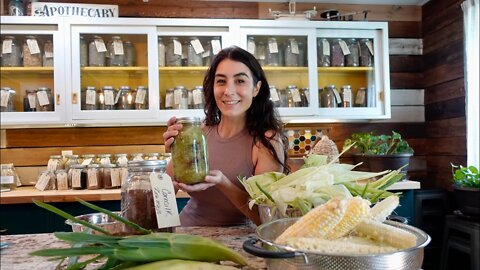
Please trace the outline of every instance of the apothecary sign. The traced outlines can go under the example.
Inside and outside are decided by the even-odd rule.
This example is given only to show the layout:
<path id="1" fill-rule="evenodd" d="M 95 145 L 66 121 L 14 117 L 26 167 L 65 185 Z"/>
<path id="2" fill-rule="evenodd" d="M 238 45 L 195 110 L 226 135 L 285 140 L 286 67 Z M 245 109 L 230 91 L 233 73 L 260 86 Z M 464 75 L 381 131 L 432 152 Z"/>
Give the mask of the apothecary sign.
<path id="1" fill-rule="evenodd" d="M 80 17 L 99 18 L 103 18 L 118 17 L 118 5 L 107 5 L 85 4 L 76 4 L 58 3 L 36 2 L 32 2 L 32 16 L 55 17 Z"/>

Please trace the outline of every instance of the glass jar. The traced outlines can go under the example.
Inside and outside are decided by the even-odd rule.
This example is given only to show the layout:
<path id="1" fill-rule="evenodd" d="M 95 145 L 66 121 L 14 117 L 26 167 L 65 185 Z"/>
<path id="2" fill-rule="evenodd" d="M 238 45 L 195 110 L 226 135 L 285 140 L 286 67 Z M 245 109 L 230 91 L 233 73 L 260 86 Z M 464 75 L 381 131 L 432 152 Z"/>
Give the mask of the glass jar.
<path id="1" fill-rule="evenodd" d="M 15 97 L 16 99 L 16 91 L 13 89 L 8 87 L 4 87 L 0 89 L 0 111 L 3 112 L 15 112 L 16 110 Z"/>
<path id="2" fill-rule="evenodd" d="M 255 56 L 258 62 L 259 62 L 261 66 L 265 66 L 266 64 L 266 46 L 264 42 L 263 41 L 259 41 L 256 45 L 255 52 Z"/>
<path id="3" fill-rule="evenodd" d="M 69 183 L 69 187 L 71 187 L 71 189 L 77 190 L 86 189 L 87 185 L 87 170 L 85 165 L 77 164 L 73 164 L 67 172 L 67 175 Z"/>
<path id="4" fill-rule="evenodd" d="M 44 50 L 42 61 L 43 66 L 46 67 L 53 67 L 54 65 L 54 56 L 53 52 L 54 49 L 52 40 L 47 40 L 44 44 Z"/>
<path id="5" fill-rule="evenodd" d="M 50 171 L 55 171 L 64 168 L 61 168 L 61 164 L 62 156 L 60 155 L 51 155 L 49 158 L 47 165 L 47 170 Z"/>
<path id="6" fill-rule="evenodd" d="M 22 66 L 22 56 L 20 47 L 17 44 L 14 36 L 5 36 L 5 37 L 2 43 L 2 52 L 1 63 L 2 67 L 18 67 Z"/>
<path id="7" fill-rule="evenodd" d="M 96 164 L 89 164 L 91 165 L 87 165 L 87 189 L 92 190 L 101 189 L 103 188 L 103 184 L 102 180 L 100 176 L 100 165 Z"/>
<path id="8" fill-rule="evenodd" d="M 81 93 L 81 109 L 84 110 L 97 110 L 98 108 L 98 103 L 97 92 L 96 87 L 92 86 L 87 86 L 85 90 L 84 88 Z"/>
<path id="9" fill-rule="evenodd" d="M 302 88 L 298 91 L 300 92 L 301 102 L 301 107 L 308 107 L 309 105 L 309 88 Z"/>
<path id="10" fill-rule="evenodd" d="M 182 44 L 182 48 L 181 65 L 184 66 L 188 66 L 188 52 L 190 44 L 191 43 L 186 40 L 181 43 Z"/>
<path id="11" fill-rule="evenodd" d="M 25 16 L 26 14 L 25 8 L 22 0 L 10 0 L 9 3 L 9 16 Z M 2 6 L 3 8 L 3 5 Z"/>
<path id="12" fill-rule="evenodd" d="M 355 102 L 354 106 L 357 107 L 367 107 L 367 88 L 363 87 L 362 87 L 358 89 L 356 94 L 355 97 Z"/>
<path id="13" fill-rule="evenodd" d="M 36 91 L 36 97 L 37 95 L 36 104 L 36 111 L 54 111 L 54 104 L 53 97 L 52 93 L 50 89 L 46 87 L 39 87 Z"/>
<path id="14" fill-rule="evenodd" d="M 188 97 L 188 109 L 193 109 L 193 89 L 187 89 Z"/>
<path id="15" fill-rule="evenodd" d="M 288 84 L 287 89 L 288 107 L 301 107 L 302 105 L 302 103 L 300 93 L 296 85 L 289 85 Z"/>
<path id="16" fill-rule="evenodd" d="M 280 96 L 277 89 L 275 85 L 270 85 L 270 99 L 274 105 L 276 107 L 280 107 L 281 103 L 280 98 Z"/>
<path id="17" fill-rule="evenodd" d="M 80 36 L 80 65 L 81 67 L 85 67 L 88 66 L 88 46 L 83 36 Z"/>
<path id="18" fill-rule="evenodd" d="M 168 164 L 170 162 L 172 155 L 171 153 L 162 153 L 160 157 L 161 160 L 165 160 Z"/>
<path id="19" fill-rule="evenodd" d="M 115 89 L 111 86 L 104 86 L 99 94 L 99 110 L 115 110 Z"/>
<path id="20" fill-rule="evenodd" d="M 174 89 L 172 88 L 168 88 L 170 89 L 166 89 L 165 100 L 165 109 L 173 109 L 174 105 Z"/>
<path id="21" fill-rule="evenodd" d="M 183 86 L 177 86 L 174 88 L 173 99 L 173 108 L 176 109 L 188 109 L 188 94 L 187 89 Z"/>
<path id="22" fill-rule="evenodd" d="M 289 38 L 286 43 L 285 46 L 285 66 L 291 66 L 295 67 L 300 65 L 298 63 L 299 55 L 299 49 L 297 40 L 294 38 Z"/>
<path id="23" fill-rule="evenodd" d="M 23 66 L 26 67 L 41 67 L 42 65 L 42 54 L 37 40 L 35 36 L 26 36 L 25 43 L 24 41 L 22 53 L 23 57 Z"/>
<path id="24" fill-rule="evenodd" d="M 78 155 L 66 155 L 66 160 L 64 165 L 64 169 L 68 172 L 70 168 L 74 165 L 78 165 L 80 164 L 79 157 Z"/>
<path id="25" fill-rule="evenodd" d="M 341 67 L 345 66 L 345 60 L 344 53 L 342 47 L 341 47 L 344 42 L 342 39 L 336 39 L 331 42 L 331 51 L 330 49 L 331 57 L 331 66 L 336 67 Z"/>
<path id="26" fill-rule="evenodd" d="M 112 171 L 115 170 L 116 166 L 115 164 L 105 164 L 100 166 L 100 178 L 102 179 L 103 187 L 103 188 L 108 189 L 117 188 L 121 186 L 120 177 L 117 169 L 117 173 Z"/>
<path id="27" fill-rule="evenodd" d="M 144 160 L 144 154 L 142 153 L 135 153 L 131 154 L 131 160 L 134 161 L 139 161 Z"/>
<path id="28" fill-rule="evenodd" d="M 298 66 L 302 67 L 306 67 L 308 62 L 307 59 L 307 57 L 305 45 L 302 41 L 299 41 L 298 44 L 298 52 L 299 50 L 298 59 Z"/>
<path id="29" fill-rule="evenodd" d="M 56 185 L 58 190 L 67 190 L 69 189 L 68 182 L 68 176 L 67 172 L 63 169 L 59 169 L 61 170 L 56 170 Z"/>
<path id="30" fill-rule="evenodd" d="M 119 36 L 113 36 L 111 40 L 108 42 L 107 47 L 107 62 L 108 66 L 124 66 L 125 59 L 125 55 L 123 42 Z"/>
<path id="31" fill-rule="evenodd" d="M 112 163 L 111 160 L 111 154 L 99 154 L 98 156 L 97 154 L 97 158 L 98 162 L 97 163 L 101 165 L 107 164 L 111 164 Z"/>
<path id="32" fill-rule="evenodd" d="M 163 41 L 163 38 L 159 36 L 158 39 L 158 63 L 159 67 L 163 67 L 166 65 L 165 60 L 166 60 L 165 57 L 166 49 L 165 45 Z"/>
<path id="33" fill-rule="evenodd" d="M 278 89 L 279 94 L 280 98 L 280 107 L 288 107 L 289 105 L 289 101 L 287 91 L 285 88 L 281 88 L 283 89 Z"/>
<path id="34" fill-rule="evenodd" d="M 128 159 L 127 154 L 121 153 L 123 154 L 116 154 L 115 157 L 115 164 L 116 164 L 120 167 L 127 167 L 128 163 Z"/>
<path id="35" fill-rule="evenodd" d="M 190 42 L 188 43 L 187 50 L 187 66 L 202 66 L 203 64 L 202 54 L 204 50 L 198 38 L 196 37 L 190 37 Z M 194 47 L 194 44 L 196 44 L 196 47 Z"/>
<path id="36" fill-rule="evenodd" d="M 136 90 L 133 92 L 134 100 L 134 105 L 136 110 L 145 110 L 149 108 L 148 94 L 148 90 L 147 87 L 143 86 L 138 86 Z"/>
<path id="37" fill-rule="evenodd" d="M 200 126 L 200 118 L 192 117 L 186 117 L 182 118 L 178 118 L 176 121 L 184 126 L 175 139 L 172 150 L 173 168 L 175 179 L 176 181 L 188 184 L 195 184 L 203 181 L 208 172 L 208 159 L 206 138 Z"/>
<path id="38" fill-rule="evenodd" d="M 171 227 L 159 229 L 158 228 L 157 218 L 154 201 L 154 197 L 150 180 L 151 175 L 154 174 L 161 178 L 165 174 L 166 162 L 162 160 L 144 160 L 140 161 L 131 161 L 128 165 L 128 177 L 126 181 L 122 186 L 121 193 L 121 212 L 122 216 L 130 221 L 135 223 L 144 228 L 165 232 L 172 232 L 175 230 Z M 124 226 L 124 231 L 130 234 L 134 234 L 139 233 L 129 226 Z"/>
<path id="39" fill-rule="evenodd" d="M 133 102 L 134 102 L 131 88 L 128 86 L 121 86 L 117 94 L 116 101 L 116 109 L 119 110 L 129 110 L 133 109 Z"/>
<path id="40" fill-rule="evenodd" d="M 85 155 L 81 155 L 79 162 L 83 165 L 88 165 L 97 163 L 96 162 L 96 155 L 94 154 L 83 154 Z"/>
<path id="41" fill-rule="evenodd" d="M 352 38 L 347 40 L 347 45 L 350 53 L 345 56 L 345 62 L 346 66 L 351 67 L 358 67 L 359 65 L 359 45 L 356 39 Z"/>
<path id="42" fill-rule="evenodd" d="M 92 41 L 90 42 L 89 47 L 88 53 L 89 61 L 89 66 L 99 66 L 101 67 L 106 66 L 106 60 L 107 50 L 104 42 L 101 36 L 94 36 Z"/>
<path id="43" fill-rule="evenodd" d="M 361 39 L 360 42 L 359 54 L 360 60 L 360 66 L 365 67 L 369 67 L 373 66 L 373 48 L 372 41 L 369 39 Z"/>
<path id="44" fill-rule="evenodd" d="M 336 89 L 335 85 L 328 85 L 321 91 L 320 98 L 320 106 L 324 108 L 333 108 L 337 107 L 338 104 L 337 99 L 335 93 Z"/>
<path id="45" fill-rule="evenodd" d="M 166 66 L 182 66 L 182 46 L 180 42 L 177 37 L 171 37 L 170 41 L 167 43 L 166 48 L 166 53 L 165 58 L 166 62 Z"/>
<path id="46" fill-rule="evenodd" d="M 327 38 L 318 38 L 317 41 L 317 63 L 318 67 L 329 67 L 330 65 L 330 44 Z"/>
<path id="47" fill-rule="evenodd" d="M 18 177 L 14 169 L 14 168 L 13 164 L 9 163 L 11 164 L 2 164 L 0 165 L 1 169 L 1 174 L 0 183 L 1 191 L 9 191 L 15 189 L 17 185 L 17 179 Z"/>
<path id="48" fill-rule="evenodd" d="M 341 98 L 341 107 L 343 107 L 347 108 L 352 107 L 352 93 L 351 86 L 349 85 L 343 85 L 341 88 L 340 96 Z"/>
<path id="49" fill-rule="evenodd" d="M 51 171 L 41 171 L 39 175 L 39 177 L 35 185 L 35 188 L 41 191 L 48 190 L 55 190 L 57 189 L 57 185 L 55 172 Z"/>
<path id="50" fill-rule="evenodd" d="M 205 102 L 204 91 L 203 86 L 195 86 L 193 90 L 192 91 L 192 98 L 193 108 L 196 109 L 203 109 L 205 104 Z"/>
<path id="51" fill-rule="evenodd" d="M 23 99 L 23 102 L 24 112 L 31 112 L 36 111 L 36 91 L 34 90 L 25 90 L 25 95 Z"/>
<path id="52" fill-rule="evenodd" d="M 123 45 L 124 47 L 124 66 L 126 66 L 130 67 L 135 66 L 136 60 L 136 51 L 131 41 L 125 41 Z"/>
<path id="53" fill-rule="evenodd" d="M 158 153 L 150 153 L 148 154 L 147 155 L 146 161 L 147 160 L 159 160 L 159 158 L 160 154 Z"/>
<path id="54" fill-rule="evenodd" d="M 203 66 L 210 66 L 212 61 L 214 57 L 212 49 L 212 45 L 210 40 L 208 40 L 207 43 L 204 48 L 204 52 L 201 54 L 203 63 Z"/>
<path id="55" fill-rule="evenodd" d="M 269 37 L 268 40 L 268 45 L 266 48 L 266 64 L 269 66 L 280 66 L 279 50 L 277 41 L 275 37 Z"/>

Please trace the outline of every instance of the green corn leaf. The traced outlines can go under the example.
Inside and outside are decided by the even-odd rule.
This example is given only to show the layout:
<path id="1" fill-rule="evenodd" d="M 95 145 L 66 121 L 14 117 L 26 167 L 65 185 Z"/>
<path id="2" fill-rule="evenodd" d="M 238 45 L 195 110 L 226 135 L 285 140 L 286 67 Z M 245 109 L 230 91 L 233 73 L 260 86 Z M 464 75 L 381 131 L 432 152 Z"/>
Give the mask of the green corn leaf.
<path id="1" fill-rule="evenodd" d="M 107 245 L 117 245 L 119 240 L 123 239 L 122 237 L 103 235 L 96 235 L 83 232 L 55 232 L 54 234 L 58 239 L 69 242 L 76 243 L 100 244 Z"/>
<path id="2" fill-rule="evenodd" d="M 83 262 L 79 262 L 75 264 L 68 266 L 66 270 L 78 270 L 83 269 L 89 264 L 104 257 L 105 256 L 100 255 L 88 260 L 87 260 Z"/>
<path id="3" fill-rule="evenodd" d="M 269 194 L 266 190 L 262 188 L 260 184 L 257 182 L 255 182 L 256 185 L 259 189 L 271 202 L 275 203 L 275 201 L 272 197 L 271 194 Z"/>
<path id="4" fill-rule="evenodd" d="M 45 249 L 32 252 L 30 255 L 39 256 L 50 257 L 54 256 L 55 257 L 61 257 L 78 256 L 85 255 L 98 254 L 108 256 L 112 254 L 115 249 L 107 247 L 102 247 L 86 246 L 88 247 L 72 248 L 68 248 L 60 249 L 62 248 L 50 249 Z"/>

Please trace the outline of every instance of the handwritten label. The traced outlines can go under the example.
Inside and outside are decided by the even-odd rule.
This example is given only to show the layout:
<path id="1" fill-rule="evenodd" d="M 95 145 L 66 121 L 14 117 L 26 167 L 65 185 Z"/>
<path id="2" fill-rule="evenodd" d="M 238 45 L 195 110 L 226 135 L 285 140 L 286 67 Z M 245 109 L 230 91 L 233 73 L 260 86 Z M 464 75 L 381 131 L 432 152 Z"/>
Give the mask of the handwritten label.
<path id="1" fill-rule="evenodd" d="M 96 91 L 94 90 L 86 90 L 86 104 L 93 105 L 97 104 L 96 103 Z"/>
<path id="2" fill-rule="evenodd" d="M 111 171 L 111 177 L 112 187 L 117 187 L 121 185 L 120 169 L 118 168 L 112 168 Z"/>
<path id="3" fill-rule="evenodd" d="M 269 49 L 271 54 L 272 53 L 278 53 L 278 45 L 276 41 L 272 41 L 268 43 Z"/>
<path id="4" fill-rule="evenodd" d="M 14 182 L 14 176 L 1 176 L 0 181 L 1 184 L 13 184 Z"/>
<path id="5" fill-rule="evenodd" d="M 3 41 L 2 48 L 2 53 L 4 54 L 8 54 L 12 53 L 12 40 L 10 39 L 6 39 Z"/>
<path id="6" fill-rule="evenodd" d="M 81 188 L 81 169 L 72 169 L 71 178 L 72 176 L 72 188 Z"/>
<path id="7" fill-rule="evenodd" d="M 97 49 L 97 52 L 105 52 L 107 51 L 104 41 L 101 39 L 95 39 L 94 41 L 96 49 Z"/>
<path id="8" fill-rule="evenodd" d="M 342 51 L 343 55 L 349 55 L 350 53 L 350 51 L 345 41 L 341 40 L 338 41 Z"/>
<path id="9" fill-rule="evenodd" d="M 115 40 L 113 41 L 114 55 L 124 55 L 124 51 L 123 44 L 122 40 Z"/>
<path id="10" fill-rule="evenodd" d="M 37 94 L 37 96 L 40 106 L 46 106 L 50 104 L 48 96 L 46 92 L 47 91 L 38 91 Z"/>
<path id="11" fill-rule="evenodd" d="M 32 109 L 36 108 L 36 95 L 35 93 L 31 93 L 30 95 L 30 92 L 27 96 L 30 109 Z"/>
<path id="12" fill-rule="evenodd" d="M 294 40 L 290 40 L 291 49 L 293 54 L 299 54 L 299 50 L 298 43 L 297 41 L 293 39 Z"/>
<path id="13" fill-rule="evenodd" d="M 104 91 L 105 99 L 105 105 L 114 105 L 115 103 L 114 96 L 114 92 L 111 90 L 106 90 Z"/>
<path id="14" fill-rule="evenodd" d="M 158 228 L 172 227 L 180 225 L 180 221 L 177 208 L 176 199 L 174 188 L 170 177 L 166 174 L 159 174 L 154 172 L 150 174 L 150 180 L 154 197 L 154 201 L 156 213 Z"/>
<path id="15" fill-rule="evenodd" d="M 212 50 L 213 54 L 215 55 L 219 53 L 221 49 L 221 44 L 220 40 L 214 39 L 216 40 L 211 40 Z"/>
<path id="16" fill-rule="evenodd" d="M 204 49 L 199 39 L 193 39 L 195 40 L 191 40 L 191 42 L 190 42 L 193 47 L 196 54 L 200 54 L 200 53 L 204 52 Z"/>
<path id="17" fill-rule="evenodd" d="M 165 107 L 168 108 L 172 108 L 174 104 L 173 101 L 173 93 L 171 92 L 166 94 L 165 103 Z"/>
<path id="18" fill-rule="evenodd" d="M 26 40 L 28 48 L 30 52 L 30 54 L 38 54 L 40 53 L 40 49 L 38 45 L 37 40 L 33 39 L 28 39 Z"/>
<path id="19" fill-rule="evenodd" d="M 143 104 L 145 100 L 146 94 L 147 93 L 145 89 L 138 89 L 136 95 L 135 99 L 135 103 L 139 104 Z"/>
<path id="20" fill-rule="evenodd" d="M 193 103 L 196 105 L 198 105 L 202 103 L 203 99 L 203 94 L 201 90 L 199 89 L 194 89 L 193 92 Z"/>
<path id="21" fill-rule="evenodd" d="M 0 90 L 1 95 L 0 98 L 0 106 L 2 107 L 6 107 L 8 106 L 8 102 L 10 97 L 10 94 L 8 90 Z"/>
<path id="22" fill-rule="evenodd" d="M 87 158 L 83 160 L 81 164 L 82 165 L 86 165 L 84 166 L 89 165 L 90 165 L 92 161 L 92 158 Z"/>
<path id="23" fill-rule="evenodd" d="M 371 41 L 368 41 L 365 43 L 370 52 L 373 57 L 374 55 L 373 45 Z"/>
<path id="24" fill-rule="evenodd" d="M 247 45 L 247 51 L 253 55 L 255 54 L 256 47 L 255 42 L 254 40 L 248 40 Z"/>
<path id="25" fill-rule="evenodd" d="M 270 88 L 270 94 L 272 101 L 274 101 L 275 102 L 280 100 L 278 93 L 276 89 L 277 88 Z"/>
<path id="26" fill-rule="evenodd" d="M 174 54 L 177 55 L 182 56 L 182 47 L 180 41 L 176 40 L 173 40 L 174 48 Z"/>
<path id="27" fill-rule="evenodd" d="M 322 43 L 323 50 L 323 54 L 326 56 L 330 56 L 330 45 L 328 41 L 329 40 L 323 40 Z"/>
<path id="28" fill-rule="evenodd" d="M 301 102 L 301 97 L 298 89 L 296 88 L 295 88 L 291 90 L 292 94 L 292 98 L 294 102 Z"/>
<path id="29" fill-rule="evenodd" d="M 41 191 L 44 191 L 47 187 L 50 181 L 50 174 L 48 173 L 43 173 L 45 174 L 41 174 L 41 175 L 35 186 L 35 188 Z"/>

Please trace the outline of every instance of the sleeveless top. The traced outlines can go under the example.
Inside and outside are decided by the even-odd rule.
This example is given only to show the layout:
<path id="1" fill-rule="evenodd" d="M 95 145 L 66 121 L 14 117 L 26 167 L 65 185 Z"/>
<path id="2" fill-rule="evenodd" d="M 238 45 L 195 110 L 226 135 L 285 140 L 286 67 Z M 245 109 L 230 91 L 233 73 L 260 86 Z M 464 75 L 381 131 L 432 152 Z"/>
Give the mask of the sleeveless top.
<path id="1" fill-rule="evenodd" d="M 253 175 L 254 171 L 254 165 L 252 161 L 252 157 L 253 137 L 249 135 L 247 128 L 231 138 L 225 139 L 220 137 L 217 130 L 217 126 L 210 127 L 206 126 L 204 130 L 206 137 L 208 150 L 209 166 L 209 170 L 219 170 L 232 182 L 241 189 L 244 189 L 237 177 L 242 176 L 249 177 Z M 225 226 L 245 224 L 249 221 L 230 201 L 217 187 L 213 186 L 203 191 L 193 192 L 189 193 L 190 198 L 187 204 L 180 213 L 181 226 Z"/>

